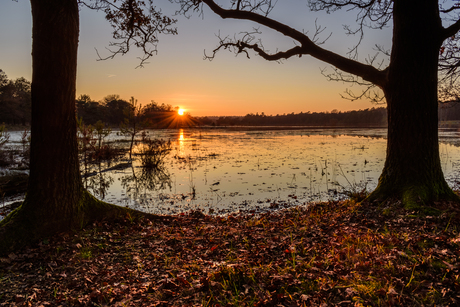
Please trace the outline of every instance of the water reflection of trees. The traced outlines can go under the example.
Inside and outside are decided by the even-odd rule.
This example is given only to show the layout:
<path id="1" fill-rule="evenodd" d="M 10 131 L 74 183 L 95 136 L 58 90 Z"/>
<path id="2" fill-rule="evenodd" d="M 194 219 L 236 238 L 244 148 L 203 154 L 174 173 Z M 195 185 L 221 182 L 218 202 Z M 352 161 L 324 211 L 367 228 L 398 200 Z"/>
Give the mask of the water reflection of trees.
<path id="1" fill-rule="evenodd" d="M 95 126 L 87 126 L 79 119 L 79 141 L 81 165 L 81 169 L 85 187 L 94 195 L 100 199 L 104 199 L 109 188 L 114 182 L 112 171 L 130 168 L 131 170 L 130 174 L 122 176 L 121 181 L 122 186 L 126 191 L 127 196 L 136 201 L 140 201 L 147 198 L 149 193 L 172 188 L 170 176 L 164 164 L 165 159 L 171 151 L 171 142 L 160 139 L 152 139 L 144 133 L 135 155 L 137 161 L 132 160 L 132 154 L 134 135 L 131 141 L 129 152 L 129 162 L 116 164 L 110 168 L 111 163 L 119 161 L 126 152 L 126 148 L 121 148 L 117 150 L 111 145 L 103 144 L 103 140 L 110 133 L 110 129 L 106 129 L 104 124 L 97 122 Z M 140 162 L 141 166 L 135 166 L 136 162 Z"/>
<path id="2" fill-rule="evenodd" d="M 92 164 L 92 168 L 83 175 L 85 188 L 91 192 L 95 196 L 100 199 L 105 199 L 108 190 L 115 181 L 112 175 L 114 170 L 129 169 L 120 179 L 122 187 L 126 192 L 126 194 L 130 199 L 135 200 L 141 203 L 145 203 L 151 198 L 151 194 L 168 189 L 170 192 L 172 189 L 172 183 L 171 176 L 163 163 L 154 168 L 148 168 L 140 166 L 136 166 L 131 163 L 122 163 L 109 168 L 103 168 L 104 163 Z"/>
<path id="3" fill-rule="evenodd" d="M 141 166 L 136 167 L 131 164 L 131 174 L 122 177 L 121 182 L 122 186 L 126 191 L 127 196 L 142 203 L 146 203 L 150 197 L 151 192 L 155 192 L 162 191 L 168 188 L 171 192 L 172 184 L 169 173 L 167 170 L 164 161 L 171 151 L 171 142 L 160 139 L 151 139 L 145 134 L 143 134 L 141 143 L 138 154 Z"/>
<path id="4" fill-rule="evenodd" d="M 132 165 L 131 169 L 131 173 L 126 175 L 121 178 L 121 183 L 126 192 L 127 196 L 142 203 L 146 203 L 151 197 L 151 192 L 158 192 L 167 189 L 172 190 L 172 184 L 171 177 L 165 166 L 162 164 L 155 168 L 137 167 Z"/>
<path id="5" fill-rule="evenodd" d="M 84 175 L 84 180 L 85 188 L 95 196 L 100 199 L 104 199 L 106 195 L 107 191 L 113 183 L 114 181 L 113 177 L 105 170 L 102 169 L 102 163 L 100 162 L 96 164 L 96 170 L 91 173 Z"/>

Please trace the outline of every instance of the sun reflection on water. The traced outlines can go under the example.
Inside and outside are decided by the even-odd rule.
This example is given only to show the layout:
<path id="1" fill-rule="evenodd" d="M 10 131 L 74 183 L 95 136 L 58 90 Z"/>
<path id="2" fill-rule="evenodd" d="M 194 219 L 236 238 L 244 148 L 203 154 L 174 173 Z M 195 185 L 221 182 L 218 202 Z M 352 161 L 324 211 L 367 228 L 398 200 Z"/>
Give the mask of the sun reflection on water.
<path id="1" fill-rule="evenodd" d="M 185 147 L 185 142 L 184 131 L 183 129 L 179 129 L 179 133 L 177 141 L 177 148 L 178 154 L 180 157 L 184 157 L 185 155 L 186 150 Z"/>

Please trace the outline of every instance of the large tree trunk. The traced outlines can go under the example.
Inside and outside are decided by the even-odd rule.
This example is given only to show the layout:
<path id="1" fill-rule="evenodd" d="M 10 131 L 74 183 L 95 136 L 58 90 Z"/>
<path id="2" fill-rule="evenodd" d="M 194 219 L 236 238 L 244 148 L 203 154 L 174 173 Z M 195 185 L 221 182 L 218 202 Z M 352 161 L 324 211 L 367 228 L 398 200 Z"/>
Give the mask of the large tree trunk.
<path id="1" fill-rule="evenodd" d="M 76 205 L 80 199 L 82 188 L 77 151 L 75 107 L 76 87 L 77 55 L 79 28 L 78 6 L 76 0 L 52 0 L 42 1 L 32 0 L 33 32 L 33 44 L 32 49 L 33 65 L 32 86 L 31 90 L 32 98 L 31 154 L 29 186 L 23 208 L 31 215 L 33 220 L 40 221 L 43 228 L 62 228 L 66 225 L 71 225 L 76 215 Z"/>
<path id="2" fill-rule="evenodd" d="M 430 201 L 446 199 L 452 199 L 456 197 L 445 181 L 441 167 L 438 142 L 437 89 L 438 54 L 442 42 L 440 38 L 441 23 L 438 12 L 437 1 L 433 0 L 418 1 L 420 0 L 405 1 L 394 2 L 394 19 L 393 44 L 387 84 L 384 89 L 387 101 L 388 115 L 388 143 L 386 160 L 377 189 L 369 196 L 371 200 L 393 197 L 401 199 L 407 205 L 415 205 L 417 201 Z"/>

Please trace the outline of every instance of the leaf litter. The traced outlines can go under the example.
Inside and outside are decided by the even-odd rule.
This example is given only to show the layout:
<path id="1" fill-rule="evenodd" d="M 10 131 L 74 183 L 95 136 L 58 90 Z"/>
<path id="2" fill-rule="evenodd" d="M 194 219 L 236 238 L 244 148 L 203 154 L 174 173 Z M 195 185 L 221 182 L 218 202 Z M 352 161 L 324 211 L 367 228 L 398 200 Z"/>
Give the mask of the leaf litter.
<path id="1" fill-rule="evenodd" d="M 156 220 L 129 218 L 95 223 L 77 232 L 63 233 L 0 259 L 0 306 L 325 306 L 329 305 L 350 306 L 457 306 L 460 301 L 459 267 L 460 245 L 460 212 L 454 203 L 439 203 L 433 214 L 406 211 L 396 202 L 385 202 L 378 205 L 347 200 L 308 205 L 260 214 L 232 214 L 225 216 L 210 216 L 196 211 Z"/>

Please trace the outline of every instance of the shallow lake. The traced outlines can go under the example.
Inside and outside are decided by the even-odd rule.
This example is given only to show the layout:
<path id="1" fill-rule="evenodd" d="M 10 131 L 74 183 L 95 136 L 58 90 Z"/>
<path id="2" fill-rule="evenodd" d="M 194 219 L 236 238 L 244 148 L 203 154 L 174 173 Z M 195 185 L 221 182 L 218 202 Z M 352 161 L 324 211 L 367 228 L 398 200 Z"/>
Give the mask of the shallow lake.
<path id="1" fill-rule="evenodd" d="M 195 209 L 218 214 L 237 211 L 251 212 L 304 204 L 305 202 L 330 200 L 343 198 L 346 191 L 359 191 L 365 188 L 370 191 L 375 188 L 384 163 L 386 147 L 386 129 L 298 129 L 272 130 L 267 128 L 241 129 L 186 129 L 149 131 L 149 137 L 172 141 L 172 149 L 160 171 L 146 172 L 135 158 L 131 165 L 125 159 L 112 164 L 104 163 L 91 169 L 92 175 L 83 180 L 88 188 L 96 197 L 112 203 L 154 213 L 172 214 Z M 456 188 L 460 172 L 460 133 L 455 130 L 440 130 L 440 153 L 443 170 L 448 183 Z M 116 142 L 124 138 L 113 132 L 106 140 Z M 19 141 L 19 134 L 12 133 L 12 142 Z M 106 171 L 116 165 L 125 166 Z"/>

